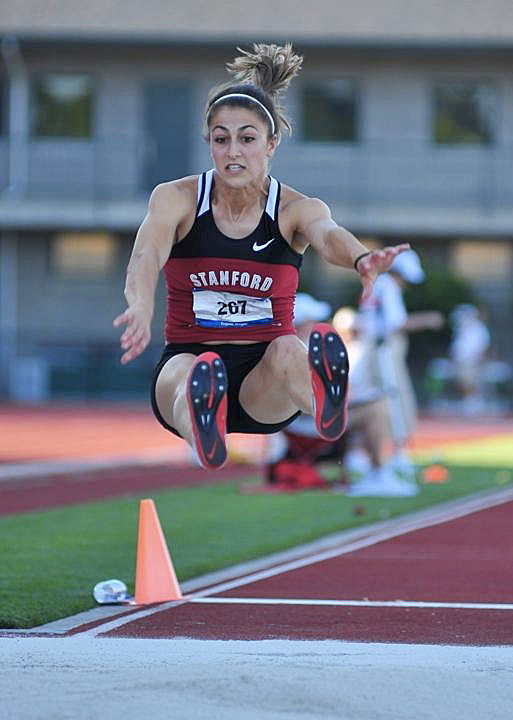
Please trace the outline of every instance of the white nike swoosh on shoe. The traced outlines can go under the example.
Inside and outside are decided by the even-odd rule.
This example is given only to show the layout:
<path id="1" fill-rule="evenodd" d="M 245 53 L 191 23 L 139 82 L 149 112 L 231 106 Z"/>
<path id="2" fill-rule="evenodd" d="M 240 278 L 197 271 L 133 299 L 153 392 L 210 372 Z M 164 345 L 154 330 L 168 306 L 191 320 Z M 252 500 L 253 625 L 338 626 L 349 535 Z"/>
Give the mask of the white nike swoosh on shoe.
<path id="1" fill-rule="evenodd" d="M 275 238 L 273 238 L 268 241 L 262 244 L 259 244 L 255 241 L 253 244 L 253 250 L 257 252 L 265 248 L 271 243 L 273 242 Z"/>

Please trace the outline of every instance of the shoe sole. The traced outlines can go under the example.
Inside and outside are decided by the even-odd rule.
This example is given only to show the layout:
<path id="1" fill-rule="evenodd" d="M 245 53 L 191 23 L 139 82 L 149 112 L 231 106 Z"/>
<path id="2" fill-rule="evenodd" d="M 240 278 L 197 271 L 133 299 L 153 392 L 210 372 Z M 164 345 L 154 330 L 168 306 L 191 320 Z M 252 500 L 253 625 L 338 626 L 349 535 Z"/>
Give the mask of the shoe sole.
<path id="1" fill-rule="evenodd" d="M 342 436 L 347 424 L 347 404 L 349 365 L 347 350 L 342 340 L 330 324 L 318 323 L 314 327 L 310 335 L 308 353 L 314 398 L 315 420 L 318 433 L 324 440 L 333 441 Z"/>
<path id="2" fill-rule="evenodd" d="M 196 447 L 200 463 L 206 469 L 216 469 L 222 467 L 226 461 L 227 455 L 225 439 L 226 431 L 227 399 L 227 374 L 225 366 L 218 354 L 211 352 L 207 352 L 199 355 L 189 374 L 187 389 L 187 398 Z"/>

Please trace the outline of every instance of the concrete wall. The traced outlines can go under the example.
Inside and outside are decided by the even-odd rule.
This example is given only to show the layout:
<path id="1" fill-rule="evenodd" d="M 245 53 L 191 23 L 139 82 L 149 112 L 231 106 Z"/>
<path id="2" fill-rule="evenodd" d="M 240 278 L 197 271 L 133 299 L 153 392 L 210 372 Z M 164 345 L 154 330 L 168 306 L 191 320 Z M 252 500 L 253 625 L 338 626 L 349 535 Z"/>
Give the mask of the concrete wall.
<path id="1" fill-rule="evenodd" d="M 286 99 L 297 128 L 292 140 L 283 142 L 273 162 L 273 171 L 283 179 L 307 193 L 321 196 L 346 218 L 357 232 L 416 231 L 492 232 L 506 235 L 513 224 L 513 59 L 494 60 L 481 57 L 458 59 L 411 54 L 407 57 L 353 57 L 335 52 L 317 56 L 311 50 L 302 73 L 292 86 Z M 27 199 L 71 198 L 93 203 L 111 200 L 133 201 L 147 196 L 143 175 L 144 164 L 152 142 L 144 127 L 144 92 L 147 81 L 157 78 L 187 79 L 193 89 L 193 109 L 191 119 L 189 172 L 194 173 L 211 164 L 201 133 L 202 110 L 208 88 L 223 76 L 222 65 L 226 57 L 211 50 L 200 66 L 197 57 L 181 58 L 172 53 L 160 58 L 150 53 L 134 58 L 75 51 L 72 60 L 63 55 L 51 60 L 33 52 L 26 61 L 28 73 L 59 69 L 92 73 L 95 82 L 94 137 L 85 141 L 28 138 Z M 431 136 L 433 82 L 438 79 L 461 77 L 492 80 L 497 86 L 500 106 L 496 144 L 485 147 L 443 147 L 434 145 Z M 302 143 L 298 111 L 301 82 L 327 76 L 353 78 L 358 88 L 360 137 L 354 144 Z M 0 201 L 0 224 L 9 207 Z M 122 216 L 117 217 L 119 227 L 124 225 Z"/>

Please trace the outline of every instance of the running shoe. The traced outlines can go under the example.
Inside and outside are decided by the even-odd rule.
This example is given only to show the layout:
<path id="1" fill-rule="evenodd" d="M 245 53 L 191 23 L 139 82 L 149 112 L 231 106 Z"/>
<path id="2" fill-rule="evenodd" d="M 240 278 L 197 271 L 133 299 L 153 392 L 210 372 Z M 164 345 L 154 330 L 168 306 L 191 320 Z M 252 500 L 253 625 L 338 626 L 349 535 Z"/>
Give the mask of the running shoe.
<path id="1" fill-rule="evenodd" d="M 381 467 L 379 468 L 374 468 L 361 479 L 351 484 L 345 491 L 345 495 L 349 497 L 412 497 L 417 495 L 419 491 L 418 487 L 415 483 L 411 483 L 398 477 L 389 467 Z"/>
<path id="2" fill-rule="evenodd" d="M 320 436 L 327 441 L 334 441 L 342 435 L 346 427 L 347 421 L 347 399 L 349 366 L 347 350 L 342 340 L 331 325 L 324 323 L 317 323 L 310 334 L 308 355 L 311 372 L 313 395 L 314 416 L 317 430 Z"/>
<path id="3" fill-rule="evenodd" d="M 215 469 L 223 466 L 227 458 L 227 453 L 225 440 L 227 408 L 227 374 L 225 366 L 219 355 L 213 352 L 206 352 L 199 355 L 189 374 L 187 389 L 187 398 L 195 441 L 196 449 L 200 463 L 205 469 Z"/>

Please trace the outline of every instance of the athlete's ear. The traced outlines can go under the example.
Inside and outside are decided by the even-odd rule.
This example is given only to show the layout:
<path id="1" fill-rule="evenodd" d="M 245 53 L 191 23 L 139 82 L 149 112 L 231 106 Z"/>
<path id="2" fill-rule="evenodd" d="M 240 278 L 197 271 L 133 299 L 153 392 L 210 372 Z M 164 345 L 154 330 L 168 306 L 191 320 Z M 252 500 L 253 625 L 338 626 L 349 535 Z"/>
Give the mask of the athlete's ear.
<path id="1" fill-rule="evenodd" d="M 278 138 L 276 134 L 273 134 L 268 140 L 267 153 L 266 153 L 268 157 L 272 157 L 279 143 Z"/>

